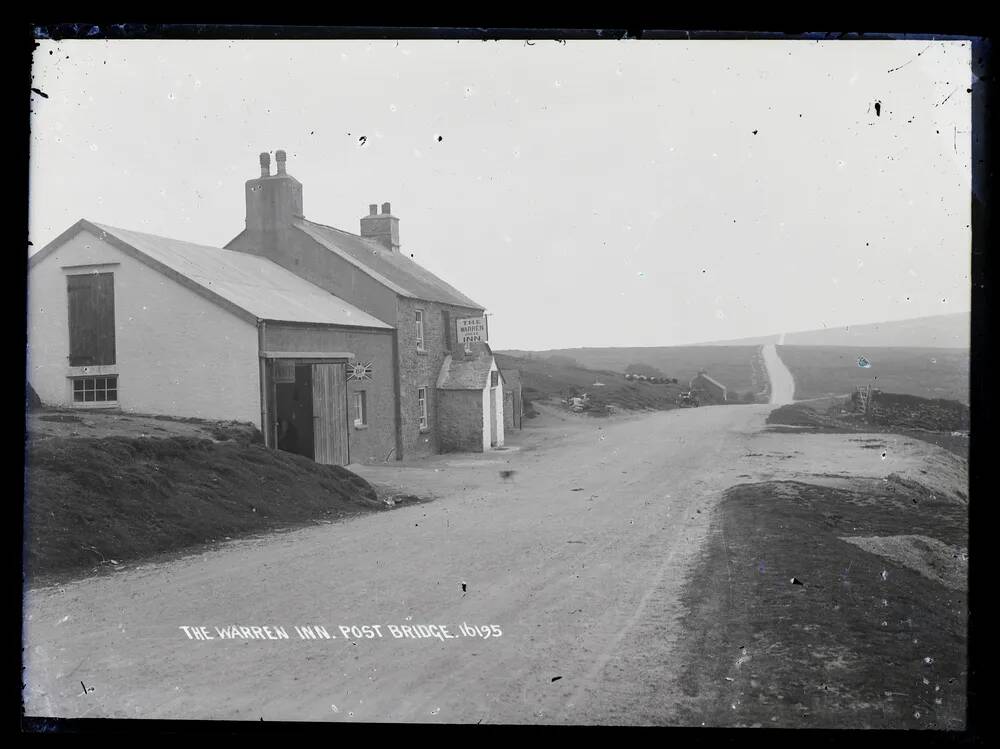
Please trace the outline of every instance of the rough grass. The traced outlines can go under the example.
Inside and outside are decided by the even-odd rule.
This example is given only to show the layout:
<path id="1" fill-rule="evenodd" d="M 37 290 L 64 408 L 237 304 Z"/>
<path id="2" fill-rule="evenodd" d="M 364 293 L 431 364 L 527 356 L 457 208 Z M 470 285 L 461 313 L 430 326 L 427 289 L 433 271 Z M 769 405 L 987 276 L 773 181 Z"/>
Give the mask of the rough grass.
<path id="1" fill-rule="evenodd" d="M 927 553 L 951 554 L 950 549 L 967 547 L 967 507 L 893 481 L 880 490 L 853 491 L 789 482 L 771 482 L 734 487 L 726 494 L 715 515 L 705 555 L 685 594 L 686 615 L 681 682 L 686 698 L 679 717 L 685 724 L 813 728 L 897 728 L 962 729 L 965 718 L 967 600 L 964 591 L 949 587 L 896 560 L 858 547 L 857 537 L 922 536 L 937 542 Z"/>
<path id="2" fill-rule="evenodd" d="M 874 400 L 881 414 L 875 417 L 875 423 L 906 428 L 936 431 L 968 431 L 970 427 L 971 415 L 969 406 L 956 401 L 944 399 L 928 399 L 906 394 L 886 393 L 879 393 Z"/>
<path id="3" fill-rule="evenodd" d="M 33 580 L 55 573 L 79 572 L 107 563 L 139 560 L 152 555 L 290 525 L 303 524 L 322 519 L 335 519 L 383 508 L 369 482 L 341 467 L 320 465 L 300 456 L 269 450 L 234 438 L 217 444 L 208 439 L 173 437 L 162 439 L 116 437 L 100 438 L 52 437 L 28 444 L 25 525 L 26 570 Z"/>

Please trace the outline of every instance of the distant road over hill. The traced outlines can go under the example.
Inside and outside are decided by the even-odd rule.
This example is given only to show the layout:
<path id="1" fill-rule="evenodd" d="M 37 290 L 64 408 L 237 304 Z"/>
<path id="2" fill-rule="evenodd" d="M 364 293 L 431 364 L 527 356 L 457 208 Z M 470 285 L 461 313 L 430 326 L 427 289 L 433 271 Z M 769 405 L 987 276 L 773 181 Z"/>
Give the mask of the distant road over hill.
<path id="1" fill-rule="evenodd" d="M 859 325 L 839 326 L 816 330 L 787 333 L 783 341 L 779 341 L 779 334 L 727 341 L 712 342 L 703 345 L 728 346 L 757 345 L 771 343 L 802 346 L 859 346 L 939 348 L 969 348 L 971 316 L 968 312 Z"/>
<path id="2" fill-rule="evenodd" d="M 764 362 L 770 382 L 770 403 L 781 405 L 793 402 L 795 393 L 795 383 L 791 373 L 777 353 L 775 345 L 766 343 L 763 347 L 762 353 Z"/>

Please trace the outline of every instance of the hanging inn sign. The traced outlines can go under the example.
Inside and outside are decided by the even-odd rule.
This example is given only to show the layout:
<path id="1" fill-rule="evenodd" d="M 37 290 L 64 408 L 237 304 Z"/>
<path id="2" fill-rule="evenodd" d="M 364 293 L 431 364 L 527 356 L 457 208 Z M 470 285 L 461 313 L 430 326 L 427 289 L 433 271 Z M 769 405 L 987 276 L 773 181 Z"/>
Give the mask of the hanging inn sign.
<path id="1" fill-rule="evenodd" d="M 357 361 L 348 363 L 347 368 L 348 380 L 370 380 L 372 377 L 374 362 L 372 361 L 364 362 Z"/>
<path id="2" fill-rule="evenodd" d="M 467 351 L 471 349 L 471 344 L 477 342 L 482 342 L 487 340 L 485 317 L 476 317 L 474 318 L 465 318 L 456 320 L 459 341 Z"/>

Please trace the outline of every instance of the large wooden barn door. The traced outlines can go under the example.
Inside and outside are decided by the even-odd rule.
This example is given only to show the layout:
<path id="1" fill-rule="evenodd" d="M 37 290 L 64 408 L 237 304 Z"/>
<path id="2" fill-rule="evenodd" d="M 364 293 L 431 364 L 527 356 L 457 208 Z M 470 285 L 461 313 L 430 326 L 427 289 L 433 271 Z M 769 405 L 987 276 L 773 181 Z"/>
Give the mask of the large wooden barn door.
<path id="1" fill-rule="evenodd" d="M 93 273 L 67 276 L 69 333 L 69 366 L 112 365 L 116 364 L 115 331 L 114 278 L 113 273 Z"/>
<path id="2" fill-rule="evenodd" d="M 313 417 L 315 461 L 322 464 L 345 465 L 349 463 L 348 441 L 346 379 L 344 364 L 339 363 L 312 364 Z"/>

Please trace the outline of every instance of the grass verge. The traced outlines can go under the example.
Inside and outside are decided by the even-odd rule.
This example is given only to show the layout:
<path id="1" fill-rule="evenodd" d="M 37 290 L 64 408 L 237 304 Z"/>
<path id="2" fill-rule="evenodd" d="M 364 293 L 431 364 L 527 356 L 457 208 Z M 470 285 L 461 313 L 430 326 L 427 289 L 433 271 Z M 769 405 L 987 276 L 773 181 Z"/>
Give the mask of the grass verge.
<path id="1" fill-rule="evenodd" d="M 781 427 L 795 427 L 795 432 L 809 431 L 827 433 L 886 433 L 899 434 L 939 446 L 963 458 L 968 460 L 970 415 L 968 407 L 959 402 L 886 393 L 878 398 L 883 414 L 872 422 L 866 421 L 863 414 L 849 412 L 850 399 L 839 399 L 826 409 L 812 407 L 804 403 L 794 403 L 781 406 L 770 412 L 766 420 L 773 431 L 784 431 Z"/>
<path id="2" fill-rule="evenodd" d="M 680 682 L 685 695 L 680 722 L 692 725 L 833 728 L 882 728 L 963 729 L 965 720 L 967 597 L 962 587 L 943 585 L 941 570 L 967 560 L 967 507 L 939 498 L 911 483 L 886 481 L 879 490 L 852 491 L 792 482 L 772 482 L 737 486 L 728 491 L 717 510 L 704 557 L 683 598 L 687 610 Z M 906 544 L 886 541 L 905 538 L 919 554 L 898 553 Z M 896 550 L 877 554 L 863 549 Z M 949 557 L 934 562 L 933 555 Z"/>

